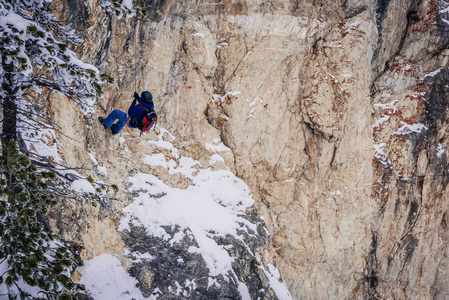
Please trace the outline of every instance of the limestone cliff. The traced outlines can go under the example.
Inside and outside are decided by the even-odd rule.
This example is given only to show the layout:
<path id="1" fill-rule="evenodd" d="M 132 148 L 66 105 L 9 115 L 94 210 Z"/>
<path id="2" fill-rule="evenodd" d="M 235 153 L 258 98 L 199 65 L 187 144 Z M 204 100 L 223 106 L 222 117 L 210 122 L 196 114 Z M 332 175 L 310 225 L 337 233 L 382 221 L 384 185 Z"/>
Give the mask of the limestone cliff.
<path id="1" fill-rule="evenodd" d="M 138 22 L 135 34 L 133 19 L 119 19 L 101 11 L 94 2 L 57 2 L 53 7 L 61 18 L 72 25 L 86 42 L 78 51 L 83 58 L 116 79 L 114 84 L 106 88 L 105 98 L 99 99 L 96 115 L 66 118 L 77 109 L 64 99 L 52 99 L 54 119 L 68 129 L 60 139 L 60 151 L 67 164 L 77 167 L 91 160 L 108 171 L 86 174 L 120 187 L 113 205 L 119 212 L 133 197 L 125 193 L 128 178 L 140 172 L 150 172 L 174 187 L 185 188 L 192 182 L 181 174 L 169 174 L 162 168 L 149 168 L 141 163 L 144 154 L 167 151 L 148 146 L 147 141 L 159 139 L 154 133 L 141 137 L 127 128 L 117 137 L 105 132 L 95 119 L 115 108 L 126 110 L 134 90 L 134 63 L 137 58 L 137 91 L 150 90 L 154 95 L 160 126 L 175 135 L 171 142 L 181 154 L 216 169 L 229 169 L 248 185 L 255 200 L 254 223 L 262 216 L 271 235 L 255 246 L 267 262 L 276 263 L 293 299 L 423 299 L 448 297 L 449 262 L 447 149 L 449 149 L 447 113 L 449 2 L 436 0 L 320 1 L 166 1 L 147 2 L 149 16 Z M 139 242 L 119 234 L 117 216 L 94 208 L 72 207 L 70 214 L 64 209 L 52 220 L 66 238 L 82 244 L 84 260 L 104 253 L 114 253 L 125 257 L 124 248 L 137 250 L 146 243 L 150 248 L 156 241 L 150 236 Z M 218 138 L 231 150 L 220 153 L 224 161 L 212 165 L 208 159 L 215 153 L 205 145 Z M 132 274 L 137 277 L 152 273 L 151 269 L 144 272 L 141 265 L 129 265 Z M 143 294 L 150 295 L 155 285 L 151 283 Z M 257 299 L 257 290 L 251 290 L 251 298 Z M 169 253 L 166 262 L 177 259 Z M 134 49 L 135 36 L 137 40 L 137 56 Z M 195 256 L 189 265 L 195 268 Z M 71 220 L 58 223 L 57 218 Z"/>

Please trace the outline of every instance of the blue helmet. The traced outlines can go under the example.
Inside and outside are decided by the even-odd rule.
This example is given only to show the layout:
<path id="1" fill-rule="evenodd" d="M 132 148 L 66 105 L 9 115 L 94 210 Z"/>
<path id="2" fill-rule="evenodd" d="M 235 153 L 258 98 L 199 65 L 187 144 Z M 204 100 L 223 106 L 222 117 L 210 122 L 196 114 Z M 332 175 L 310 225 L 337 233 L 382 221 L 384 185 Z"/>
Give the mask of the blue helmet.
<path id="1" fill-rule="evenodd" d="M 152 94 L 148 91 L 144 91 L 143 93 L 142 91 L 141 97 L 141 101 L 147 103 L 151 103 L 153 99 L 153 98 Z"/>

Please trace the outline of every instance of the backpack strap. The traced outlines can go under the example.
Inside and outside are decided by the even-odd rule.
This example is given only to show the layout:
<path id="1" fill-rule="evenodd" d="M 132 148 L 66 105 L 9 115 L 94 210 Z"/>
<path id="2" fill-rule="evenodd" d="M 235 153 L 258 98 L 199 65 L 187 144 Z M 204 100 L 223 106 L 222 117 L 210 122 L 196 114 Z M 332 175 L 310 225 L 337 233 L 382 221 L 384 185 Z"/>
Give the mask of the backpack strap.
<path id="1" fill-rule="evenodd" d="M 146 112 L 149 110 L 143 106 L 143 105 L 139 103 L 139 104 L 144 110 Z"/>
<path id="2" fill-rule="evenodd" d="M 144 115 L 147 111 L 147 110 L 139 101 L 139 104 L 137 105 L 141 106 L 144 110 Z M 140 129 L 139 128 L 140 132 L 139 137 L 141 137 L 143 133 L 144 132 Z"/>

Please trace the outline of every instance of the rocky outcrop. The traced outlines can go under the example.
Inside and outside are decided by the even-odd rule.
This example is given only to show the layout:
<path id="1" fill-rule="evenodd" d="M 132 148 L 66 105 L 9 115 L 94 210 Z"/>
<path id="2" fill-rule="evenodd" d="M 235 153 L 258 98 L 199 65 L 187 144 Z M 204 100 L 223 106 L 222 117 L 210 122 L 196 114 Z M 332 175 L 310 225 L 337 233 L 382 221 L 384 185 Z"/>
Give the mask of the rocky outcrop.
<path id="1" fill-rule="evenodd" d="M 378 210 L 373 228 L 373 237 L 376 241 L 372 254 L 376 256 L 376 263 L 371 266 L 377 284 L 371 287 L 370 294 L 375 294 L 381 297 L 404 298 L 435 298 L 442 299 L 447 297 L 448 290 L 442 287 L 442 282 L 447 280 L 445 244 L 446 244 L 447 180 L 447 170 L 446 142 L 447 122 L 445 117 L 447 110 L 445 86 L 448 78 L 445 66 L 447 30 L 445 22 L 447 3 L 443 1 L 433 2 L 424 1 L 414 10 L 409 12 L 408 18 L 409 22 L 398 52 L 388 63 L 385 71 L 374 84 L 372 97 L 375 108 L 377 121 L 374 130 L 374 139 L 377 149 L 374 164 L 375 180 L 373 186 L 373 197 L 378 203 Z"/>
<path id="2" fill-rule="evenodd" d="M 78 49 L 84 58 L 117 79 L 99 102 L 97 112 L 102 115 L 116 108 L 126 109 L 134 89 L 134 63 L 137 62 L 137 90 L 151 90 L 155 98 L 161 126 L 168 129 L 177 138 L 172 142 L 180 152 L 212 168 L 231 170 L 248 184 L 255 200 L 258 213 L 265 222 L 271 237 L 261 236 L 264 242 L 255 246 L 269 262 L 275 262 L 294 299 L 336 298 L 341 299 L 378 298 L 445 298 L 449 293 L 446 283 L 448 278 L 447 189 L 447 86 L 448 2 L 435 0 L 383 1 L 247 1 L 192 2 L 162 1 L 148 4 L 149 16 L 137 24 L 137 33 L 133 32 L 133 19 L 118 20 L 90 3 L 68 8 L 67 19 L 76 25 L 86 41 L 84 48 Z M 88 151 L 95 158 L 97 166 L 107 168 L 106 174 L 92 173 L 97 179 L 118 184 L 120 191 L 116 196 L 124 201 L 113 204 L 119 211 L 133 198 L 124 192 L 127 178 L 145 170 L 139 162 L 147 146 L 134 132 L 124 130 L 119 138 L 104 136 L 95 120 L 97 116 L 79 117 L 75 126 L 69 126 L 62 110 L 54 107 L 55 115 L 65 128 L 72 128 L 77 140 L 63 139 L 61 151 L 68 165 L 81 165 L 88 160 Z M 120 253 L 126 248 L 157 246 L 170 254 L 165 262 L 128 263 L 132 274 L 138 278 L 144 295 L 149 295 L 162 280 L 156 273 L 165 263 L 177 268 L 172 249 L 162 241 L 143 235 L 133 240 L 130 233 L 119 247 L 105 244 L 104 251 Z M 205 145 L 218 137 L 231 151 L 224 152 L 221 166 L 208 164 L 211 152 Z M 169 176 L 162 171 L 151 170 L 173 187 L 188 187 L 189 180 L 179 175 Z M 194 267 L 188 272 L 202 269 L 199 261 L 180 250 L 180 255 Z M 86 257 L 97 255 L 87 238 L 83 237 Z M 107 231 L 116 236 L 113 220 L 107 217 L 100 222 L 111 222 Z M 245 275 L 252 267 L 244 262 L 237 269 Z M 187 277 L 186 270 L 176 269 L 176 275 Z M 136 57 L 134 46 L 136 36 L 138 48 Z M 256 288 L 250 291 L 256 300 Z M 258 287 L 261 276 L 253 282 Z M 89 18 L 77 22 L 83 16 Z"/>
<path id="3" fill-rule="evenodd" d="M 268 236 L 259 220 L 253 223 L 260 223 L 257 235 L 244 235 L 244 241 L 240 241 L 230 235 L 222 239 L 217 243 L 232 248 L 232 255 L 237 258 L 233 261 L 234 278 L 219 276 L 211 281 L 206 263 L 199 253 L 193 253 L 189 251 L 190 247 L 198 247 L 197 243 L 190 233 L 185 232 L 183 239 L 174 245 L 164 240 L 150 235 L 143 227 L 137 228 L 133 227 L 125 236 L 126 246 L 134 259 L 129 271 L 139 282 L 139 287 L 144 297 L 156 296 L 162 299 L 177 299 L 181 298 L 190 299 L 241 299 L 239 282 L 243 282 L 248 286 L 250 297 L 264 299 L 277 299 L 276 293 L 270 288 L 269 280 L 261 267 L 260 262 L 254 257 L 254 253 L 261 253 L 266 246 Z M 133 257 L 137 253 L 147 253 L 151 259 L 145 258 Z M 179 233 L 179 228 L 172 230 L 167 228 L 172 238 Z"/>

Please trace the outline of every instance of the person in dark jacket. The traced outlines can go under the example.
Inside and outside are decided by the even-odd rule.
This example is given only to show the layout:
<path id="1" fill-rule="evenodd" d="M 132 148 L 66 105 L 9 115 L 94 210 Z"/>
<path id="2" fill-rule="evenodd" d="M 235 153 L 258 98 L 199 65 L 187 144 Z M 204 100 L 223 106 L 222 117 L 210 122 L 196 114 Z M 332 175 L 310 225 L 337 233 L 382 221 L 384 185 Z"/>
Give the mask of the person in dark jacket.
<path id="1" fill-rule="evenodd" d="M 106 118 L 100 117 L 98 118 L 101 124 L 106 128 L 111 128 L 112 134 L 114 135 L 118 133 L 127 125 L 132 128 L 137 128 L 137 122 L 142 119 L 146 109 L 150 111 L 154 110 L 154 106 L 152 94 L 147 91 L 143 91 L 140 97 L 135 91 L 134 96 L 134 100 L 129 108 L 127 113 L 117 109 L 113 110 Z M 139 104 L 136 103 L 139 102 Z"/>

